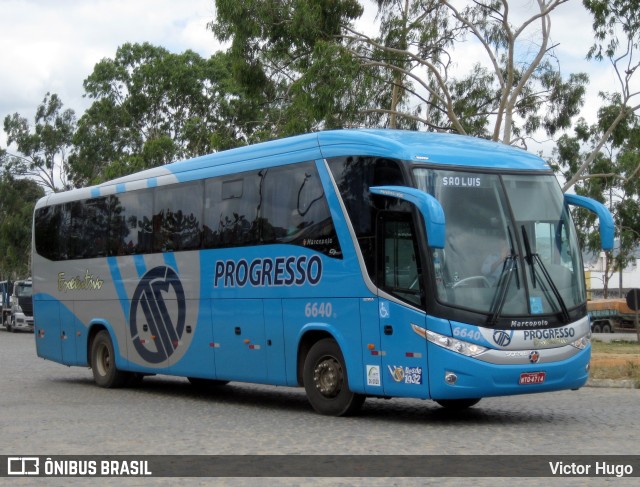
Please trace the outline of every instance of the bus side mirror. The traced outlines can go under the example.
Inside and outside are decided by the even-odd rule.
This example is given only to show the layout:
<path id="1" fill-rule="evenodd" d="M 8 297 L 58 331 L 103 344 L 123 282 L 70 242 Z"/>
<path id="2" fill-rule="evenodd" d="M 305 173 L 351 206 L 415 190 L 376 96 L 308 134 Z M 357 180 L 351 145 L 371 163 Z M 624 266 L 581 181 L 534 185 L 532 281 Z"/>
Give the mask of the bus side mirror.
<path id="1" fill-rule="evenodd" d="M 596 214 L 599 219 L 601 246 L 603 250 L 612 250 L 614 243 L 614 222 L 610 212 L 605 206 L 597 201 L 590 198 L 573 194 L 565 194 L 564 199 L 566 204 L 585 208 Z"/>
<path id="2" fill-rule="evenodd" d="M 434 197 L 423 191 L 413 188 L 401 186 L 377 186 L 368 188 L 371 193 L 383 196 L 395 198 L 410 202 L 418 208 L 423 217 L 427 231 L 427 236 L 430 247 L 442 249 L 445 245 L 445 218 L 443 209 L 440 203 Z"/>

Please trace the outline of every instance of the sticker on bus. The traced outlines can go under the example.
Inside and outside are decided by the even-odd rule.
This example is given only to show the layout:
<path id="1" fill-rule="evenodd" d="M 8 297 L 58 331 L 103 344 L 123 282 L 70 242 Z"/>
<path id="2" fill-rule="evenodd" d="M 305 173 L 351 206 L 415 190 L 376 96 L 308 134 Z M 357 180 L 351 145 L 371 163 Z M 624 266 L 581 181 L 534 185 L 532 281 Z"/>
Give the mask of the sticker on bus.
<path id="1" fill-rule="evenodd" d="M 372 386 L 381 386 L 380 367 L 376 365 L 366 365 L 367 379 L 367 385 Z"/>

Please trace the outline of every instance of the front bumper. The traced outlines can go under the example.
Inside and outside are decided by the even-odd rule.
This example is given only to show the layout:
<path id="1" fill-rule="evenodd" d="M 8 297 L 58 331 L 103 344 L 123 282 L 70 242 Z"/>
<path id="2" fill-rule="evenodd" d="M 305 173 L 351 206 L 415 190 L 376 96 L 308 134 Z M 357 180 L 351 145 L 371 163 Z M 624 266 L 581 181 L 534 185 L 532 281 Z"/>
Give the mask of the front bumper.
<path id="1" fill-rule="evenodd" d="M 34 321 L 33 317 L 28 317 L 21 313 L 16 313 L 14 316 L 12 328 L 18 330 L 33 332 L 34 330 Z"/>
<path id="2" fill-rule="evenodd" d="M 433 399 L 454 399 L 512 395 L 573 389 L 577 389 L 585 385 L 588 379 L 591 350 L 590 344 L 583 350 L 577 350 L 575 354 L 563 360 L 521 364 L 495 364 L 464 356 L 430 343 L 428 352 L 430 395 Z M 544 381 L 539 383 L 520 384 L 521 375 L 534 373 L 544 373 Z M 457 380 L 452 382 L 452 373 Z"/>

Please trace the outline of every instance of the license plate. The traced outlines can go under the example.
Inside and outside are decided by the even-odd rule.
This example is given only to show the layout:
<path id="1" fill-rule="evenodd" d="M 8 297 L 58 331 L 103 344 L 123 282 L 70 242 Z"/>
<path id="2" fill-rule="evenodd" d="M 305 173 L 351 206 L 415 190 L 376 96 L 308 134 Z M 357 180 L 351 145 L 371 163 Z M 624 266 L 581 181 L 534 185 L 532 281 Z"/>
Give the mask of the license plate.
<path id="1" fill-rule="evenodd" d="M 544 382 L 546 376 L 546 372 L 533 372 L 531 373 L 522 373 L 520 376 L 519 383 L 520 385 L 539 384 Z"/>

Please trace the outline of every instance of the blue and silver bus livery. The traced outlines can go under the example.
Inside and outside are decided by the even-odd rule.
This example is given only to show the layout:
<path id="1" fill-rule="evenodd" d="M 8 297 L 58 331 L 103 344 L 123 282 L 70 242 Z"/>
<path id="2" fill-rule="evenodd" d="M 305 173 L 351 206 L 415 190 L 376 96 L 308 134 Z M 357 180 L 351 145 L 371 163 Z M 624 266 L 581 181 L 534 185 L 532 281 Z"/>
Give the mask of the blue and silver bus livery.
<path id="1" fill-rule="evenodd" d="M 469 407 L 484 397 L 576 389 L 587 382 L 591 348 L 582 262 L 569 205 L 583 206 L 599 215 L 603 249 L 613 246 L 613 220 L 604 205 L 576 195 L 564 195 L 546 162 L 521 150 L 464 136 L 385 130 L 343 130 L 321 132 L 278 140 L 173 163 L 91 187 L 46 196 L 37 203 L 34 215 L 33 272 L 36 347 L 38 356 L 64 364 L 91 367 L 97 385 L 110 388 L 128 384 L 150 374 L 185 376 L 194 384 L 223 385 L 233 380 L 304 388 L 314 410 L 327 415 L 344 415 L 357 411 L 367 397 L 409 397 L 435 400 L 444 407 Z"/>

